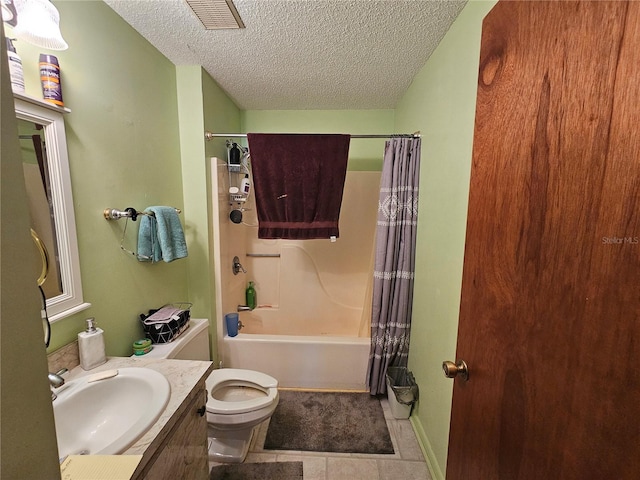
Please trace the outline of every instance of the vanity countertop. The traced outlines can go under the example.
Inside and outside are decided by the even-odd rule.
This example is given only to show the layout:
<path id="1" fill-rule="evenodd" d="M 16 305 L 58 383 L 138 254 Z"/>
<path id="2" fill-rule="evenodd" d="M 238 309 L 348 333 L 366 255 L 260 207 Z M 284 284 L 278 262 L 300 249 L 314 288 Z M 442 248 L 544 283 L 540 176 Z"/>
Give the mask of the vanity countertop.
<path id="1" fill-rule="evenodd" d="M 143 460 L 153 454 L 158 445 L 171 427 L 180 412 L 184 402 L 199 382 L 207 377 L 214 367 L 213 361 L 202 361 L 146 358 L 142 356 L 138 357 L 109 357 L 106 363 L 88 371 L 83 370 L 79 365 L 65 375 L 65 379 L 69 381 L 82 376 L 94 374 L 101 371 L 129 367 L 142 367 L 152 369 L 161 373 L 169 380 L 171 392 L 167 406 L 155 424 L 139 439 L 133 445 L 123 452 L 124 455 L 144 455 Z"/>

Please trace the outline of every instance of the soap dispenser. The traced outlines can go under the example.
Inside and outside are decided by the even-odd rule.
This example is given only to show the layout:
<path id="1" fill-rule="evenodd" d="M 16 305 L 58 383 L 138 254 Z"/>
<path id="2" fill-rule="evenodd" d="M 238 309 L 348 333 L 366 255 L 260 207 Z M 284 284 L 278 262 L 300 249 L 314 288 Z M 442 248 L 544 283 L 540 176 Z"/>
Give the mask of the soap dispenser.
<path id="1" fill-rule="evenodd" d="M 103 364 L 107 361 L 105 350 L 105 346 L 103 330 L 95 327 L 95 318 L 88 318 L 86 321 L 87 325 L 85 331 L 78 333 L 78 343 L 80 362 L 81 367 L 85 370 L 89 370 Z"/>
<path id="2" fill-rule="evenodd" d="M 255 309 L 257 305 L 257 301 L 256 292 L 253 281 L 249 281 L 246 291 L 246 304 L 251 310 Z"/>

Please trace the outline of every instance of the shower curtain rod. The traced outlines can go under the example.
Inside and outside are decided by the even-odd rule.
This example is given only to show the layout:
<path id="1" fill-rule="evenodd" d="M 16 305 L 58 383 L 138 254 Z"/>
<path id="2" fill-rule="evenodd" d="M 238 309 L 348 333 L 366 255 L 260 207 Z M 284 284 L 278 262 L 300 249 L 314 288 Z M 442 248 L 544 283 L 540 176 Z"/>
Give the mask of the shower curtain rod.
<path id="1" fill-rule="evenodd" d="M 421 137 L 420 132 L 416 132 L 412 134 L 377 134 L 361 135 L 357 134 L 349 136 L 352 138 L 367 138 L 365 139 L 374 138 L 419 138 Z M 247 134 L 236 133 L 228 134 L 223 134 L 213 133 L 206 130 L 205 135 L 206 140 L 210 140 L 216 137 L 246 138 Z"/>

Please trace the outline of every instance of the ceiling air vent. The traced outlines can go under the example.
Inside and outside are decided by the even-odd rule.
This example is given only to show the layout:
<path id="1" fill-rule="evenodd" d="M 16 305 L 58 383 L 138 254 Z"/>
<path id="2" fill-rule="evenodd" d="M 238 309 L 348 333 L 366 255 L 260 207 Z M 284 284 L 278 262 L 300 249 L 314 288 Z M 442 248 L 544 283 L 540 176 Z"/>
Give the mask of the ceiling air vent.
<path id="1" fill-rule="evenodd" d="M 232 1 L 233 0 L 186 0 L 192 10 L 207 30 L 226 29 L 232 29 L 245 28 L 245 26 Z"/>

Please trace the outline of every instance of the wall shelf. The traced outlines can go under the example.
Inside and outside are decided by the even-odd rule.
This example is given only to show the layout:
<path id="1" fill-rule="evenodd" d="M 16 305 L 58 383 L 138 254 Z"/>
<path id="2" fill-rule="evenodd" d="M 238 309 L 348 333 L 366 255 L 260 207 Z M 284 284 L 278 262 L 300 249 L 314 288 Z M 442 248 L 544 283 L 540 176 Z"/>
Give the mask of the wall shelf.
<path id="1" fill-rule="evenodd" d="M 13 95 L 15 99 L 17 99 L 52 110 L 59 113 L 71 113 L 71 109 L 64 107 L 60 107 L 58 106 L 40 99 L 23 94 L 14 92 Z"/>

